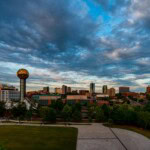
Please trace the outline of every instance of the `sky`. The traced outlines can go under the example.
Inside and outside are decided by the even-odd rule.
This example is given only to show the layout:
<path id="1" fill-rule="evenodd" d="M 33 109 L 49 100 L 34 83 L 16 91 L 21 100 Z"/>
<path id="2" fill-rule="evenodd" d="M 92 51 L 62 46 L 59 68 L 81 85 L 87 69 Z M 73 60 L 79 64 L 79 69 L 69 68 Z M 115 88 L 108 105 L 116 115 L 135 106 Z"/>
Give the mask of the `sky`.
<path id="1" fill-rule="evenodd" d="M 0 0 L 0 83 L 5 83 L 19 87 L 19 80 L 16 76 L 17 69 L 24 68 L 30 72 L 30 76 L 27 82 L 27 90 L 38 90 L 45 86 L 49 86 L 52 90 L 56 87 L 60 87 L 64 84 L 70 86 L 74 89 L 89 89 L 89 84 L 92 82 L 96 83 L 96 91 L 101 91 L 101 87 L 104 85 L 118 89 L 119 86 L 131 86 L 131 91 L 144 92 L 146 87 L 150 84 L 150 16 L 150 0 L 68 0 Z"/>

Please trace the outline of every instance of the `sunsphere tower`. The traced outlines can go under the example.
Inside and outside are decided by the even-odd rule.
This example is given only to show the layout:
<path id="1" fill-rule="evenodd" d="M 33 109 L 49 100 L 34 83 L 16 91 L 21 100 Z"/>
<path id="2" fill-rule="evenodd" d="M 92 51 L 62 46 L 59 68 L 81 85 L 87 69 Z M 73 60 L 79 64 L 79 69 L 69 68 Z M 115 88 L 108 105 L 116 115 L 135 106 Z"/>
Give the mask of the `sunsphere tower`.
<path id="1" fill-rule="evenodd" d="M 29 76 L 29 72 L 25 69 L 19 69 L 17 73 L 18 78 L 20 78 L 20 95 L 21 101 L 24 101 L 24 99 L 26 95 L 26 80 Z"/>

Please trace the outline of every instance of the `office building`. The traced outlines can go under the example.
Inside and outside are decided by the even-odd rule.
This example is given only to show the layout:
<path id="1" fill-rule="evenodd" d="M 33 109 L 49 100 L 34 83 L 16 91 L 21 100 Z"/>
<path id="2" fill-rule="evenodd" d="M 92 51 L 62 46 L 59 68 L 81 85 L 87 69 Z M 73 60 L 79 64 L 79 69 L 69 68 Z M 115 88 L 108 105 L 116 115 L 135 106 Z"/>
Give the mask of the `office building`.
<path id="1" fill-rule="evenodd" d="M 43 92 L 45 93 L 49 93 L 49 87 L 43 87 Z"/>
<path id="2" fill-rule="evenodd" d="M 55 88 L 55 93 L 58 94 L 62 94 L 62 88 Z"/>
<path id="3" fill-rule="evenodd" d="M 110 88 L 109 91 L 109 95 L 110 97 L 114 97 L 116 93 L 114 88 Z"/>
<path id="4" fill-rule="evenodd" d="M 119 93 L 125 93 L 130 92 L 130 88 L 128 87 L 119 87 Z"/>
<path id="5" fill-rule="evenodd" d="M 63 85 L 62 88 L 62 94 L 67 94 L 67 86 Z"/>
<path id="6" fill-rule="evenodd" d="M 150 87 L 149 85 L 146 89 L 146 93 L 149 94 L 150 94 Z"/>
<path id="7" fill-rule="evenodd" d="M 108 92 L 107 85 L 104 85 L 102 89 L 103 94 L 108 94 Z"/>
<path id="8" fill-rule="evenodd" d="M 95 83 L 90 83 L 90 92 L 91 94 L 95 93 Z"/>
<path id="9" fill-rule="evenodd" d="M 67 93 L 71 93 L 71 87 L 67 87 Z"/>
<path id="10" fill-rule="evenodd" d="M 17 73 L 18 78 L 20 78 L 20 97 L 21 101 L 25 101 L 24 100 L 26 96 L 26 80 L 29 76 L 29 72 L 25 69 L 19 69 Z"/>

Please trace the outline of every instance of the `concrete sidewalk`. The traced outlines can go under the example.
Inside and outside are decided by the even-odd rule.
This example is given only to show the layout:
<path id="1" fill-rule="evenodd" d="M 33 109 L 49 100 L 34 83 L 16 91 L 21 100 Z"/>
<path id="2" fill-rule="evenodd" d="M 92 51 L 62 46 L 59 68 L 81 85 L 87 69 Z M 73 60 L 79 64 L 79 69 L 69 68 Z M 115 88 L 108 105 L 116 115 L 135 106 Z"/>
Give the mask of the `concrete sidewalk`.
<path id="1" fill-rule="evenodd" d="M 150 150 L 150 140 L 147 138 L 141 135 L 134 132 L 129 131 L 121 129 L 111 129 L 107 127 L 105 127 L 101 124 L 91 124 L 93 125 L 83 126 L 73 126 L 78 128 L 78 133 L 77 150 Z"/>

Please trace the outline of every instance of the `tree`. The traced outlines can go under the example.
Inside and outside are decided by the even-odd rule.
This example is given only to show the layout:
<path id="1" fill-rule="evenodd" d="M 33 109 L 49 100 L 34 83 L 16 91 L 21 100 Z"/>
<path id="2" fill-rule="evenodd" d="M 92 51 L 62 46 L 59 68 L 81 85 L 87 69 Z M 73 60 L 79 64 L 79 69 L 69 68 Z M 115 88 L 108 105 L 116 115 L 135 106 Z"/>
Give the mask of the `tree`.
<path id="1" fill-rule="evenodd" d="M 5 108 L 5 102 L 1 101 L 0 102 L 0 117 L 4 117 L 6 109 Z"/>
<path id="2" fill-rule="evenodd" d="M 15 118 L 19 118 L 19 121 L 24 119 L 27 111 L 25 103 L 19 103 L 18 106 L 13 107 L 11 112 L 12 112 L 13 117 Z"/>
<path id="3" fill-rule="evenodd" d="M 44 106 L 46 107 L 41 107 L 40 110 L 40 116 L 42 117 L 43 121 L 50 122 L 55 122 L 56 120 L 56 113 L 55 109 L 51 108 Z"/>
<path id="4" fill-rule="evenodd" d="M 63 109 L 64 105 L 61 99 L 57 99 L 59 100 L 54 101 L 53 100 L 50 106 L 50 107 L 55 109 L 57 113 L 57 114 L 61 114 L 60 113 Z"/>
<path id="5" fill-rule="evenodd" d="M 124 124 L 124 121 L 123 123 L 124 119 L 123 120 L 124 116 L 124 113 L 122 109 L 118 106 L 114 106 L 113 109 L 111 117 L 112 118 L 114 123 L 119 124 Z"/>
<path id="6" fill-rule="evenodd" d="M 104 103 L 101 107 L 102 111 L 103 110 L 105 118 L 108 120 L 110 116 L 111 111 L 109 106 L 108 106 L 105 104 Z"/>
<path id="7" fill-rule="evenodd" d="M 75 110 L 72 115 L 73 120 L 78 122 L 79 121 L 83 120 L 82 119 L 81 112 L 79 110 Z"/>
<path id="8" fill-rule="evenodd" d="M 143 110 L 146 111 L 150 112 L 150 102 L 148 103 L 144 106 Z"/>
<path id="9" fill-rule="evenodd" d="M 93 119 L 95 116 L 95 108 L 96 108 L 95 104 L 89 104 L 88 107 L 88 115 L 90 119 Z"/>
<path id="10" fill-rule="evenodd" d="M 81 104 L 78 102 L 72 105 L 72 112 L 76 111 L 77 109 L 80 113 L 81 111 Z"/>
<path id="11" fill-rule="evenodd" d="M 96 121 L 100 122 L 105 121 L 106 121 L 106 117 L 105 117 L 103 109 L 101 109 L 98 105 L 96 108 L 96 112 L 95 117 Z"/>
<path id="12" fill-rule="evenodd" d="M 33 111 L 31 106 L 29 110 L 27 110 L 26 115 L 26 119 L 31 120 L 32 119 Z"/>
<path id="13" fill-rule="evenodd" d="M 66 104 L 63 109 L 62 114 L 62 118 L 63 116 L 64 121 L 71 121 L 72 110 L 71 106 L 70 106 Z"/>

